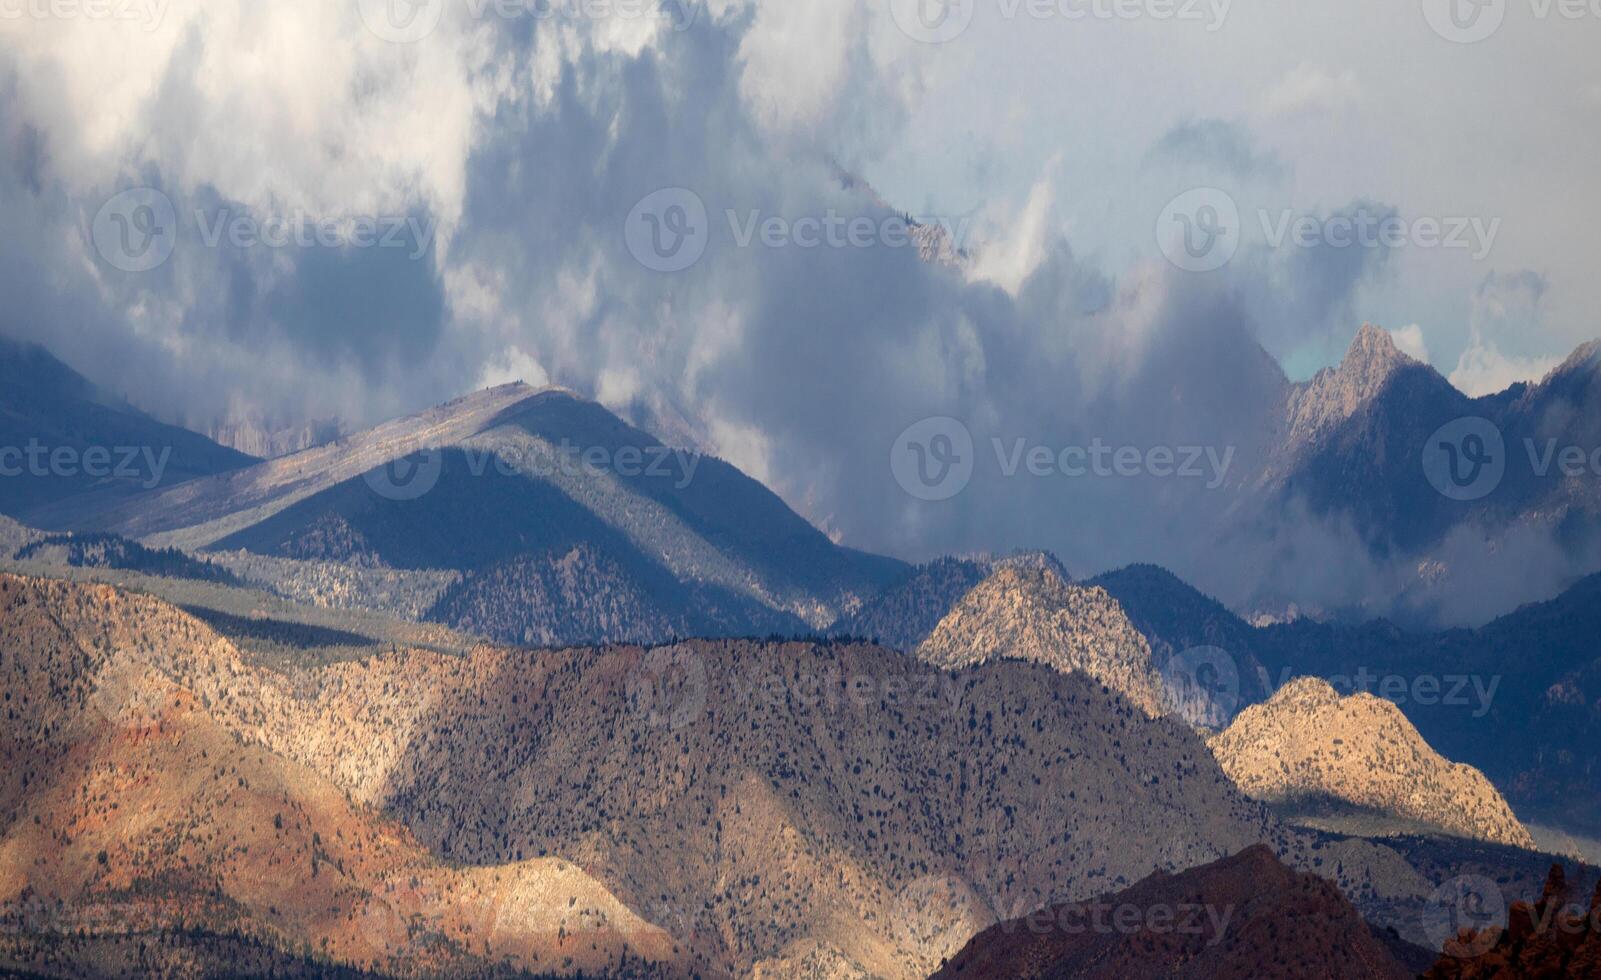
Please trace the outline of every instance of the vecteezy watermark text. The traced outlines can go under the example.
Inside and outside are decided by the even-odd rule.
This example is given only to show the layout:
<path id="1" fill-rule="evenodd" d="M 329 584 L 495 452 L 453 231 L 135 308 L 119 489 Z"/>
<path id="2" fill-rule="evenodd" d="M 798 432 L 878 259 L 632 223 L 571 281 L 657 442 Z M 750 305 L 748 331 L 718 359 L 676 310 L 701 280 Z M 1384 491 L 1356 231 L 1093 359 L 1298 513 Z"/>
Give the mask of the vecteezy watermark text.
<path id="1" fill-rule="evenodd" d="M 1127 902 L 1112 903 L 1101 899 L 1081 904 L 1039 909 L 1021 916 L 1006 919 L 999 928 L 1008 935 L 1022 929 L 1036 936 L 1057 932 L 1072 935 L 1134 935 L 1141 934 L 1207 937 L 1207 945 L 1214 946 L 1223 940 L 1236 909 L 1232 903 L 1220 906 L 1204 903 L 1157 903 L 1146 905 Z"/>
<path id="2" fill-rule="evenodd" d="M 1472 259 L 1480 262 L 1491 254 L 1502 225 L 1501 218 L 1465 215 L 1426 215 L 1405 217 L 1389 209 L 1361 207 L 1320 215 L 1289 208 L 1256 208 L 1255 219 L 1260 226 L 1261 240 L 1269 249 L 1384 249 L 1460 250 L 1469 252 Z M 1243 244 L 1248 227 L 1236 200 L 1219 188 L 1195 188 L 1171 199 L 1157 219 L 1156 237 L 1159 250 L 1174 265 L 1189 272 L 1210 272 L 1228 265 Z"/>
<path id="3" fill-rule="evenodd" d="M 1423 16 L 1432 30 L 1442 38 L 1460 44 L 1473 44 L 1489 39 L 1501 29 L 1514 0 L 1421 0 Z M 1533 20 L 1543 22 L 1555 17 L 1569 22 L 1587 19 L 1601 20 L 1601 0 L 1527 0 L 1529 15 Z"/>
<path id="4" fill-rule="evenodd" d="M 437 226 L 435 219 L 409 214 L 391 215 L 319 216 L 303 209 L 264 216 L 227 207 L 211 210 L 196 207 L 191 214 L 193 230 L 186 230 L 171 199 L 158 189 L 140 187 L 124 191 L 107 200 L 95 214 L 89 235 L 97 252 L 112 267 L 131 273 L 147 272 L 165 264 L 185 237 L 211 249 L 229 247 L 240 250 L 258 248 L 399 249 L 411 260 L 419 260 L 431 253 Z"/>
<path id="5" fill-rule="evenodd" d="M 492 473 L 502 477 L 562 478 L 573 479 L 608 475 L 627 480 L 656 481 L 682 491 L 692 483 L 705 456 L 697 451 L 670 448 L 664 445 L 578 445 L 565 438 L 558 443 L 488 448 L 464 446 L 454 451 L 449 459 L 469 477 L 480 478 Z M 421 446 L 367 472 L 363 477 L 371 488 L 381 496 L 396 501 L 417 500 L 434 489 L 446 472 L 446 453 L 437 447 Z"/>
<path id="6" fill-rule="evenodd" d="M 1195 480 L 1212 491 L 1224 486 L 1236 452 L 1235 447 L 1193 445 L 1119 446 L 1096 437 L 1087 444 L 1048 445 L 1019 438 L 992 437 L 988 449 L 993 452 L 997 474 L 1005 479 L 1016 477 L 1082 479 L 1144 478 Z M 919 421 L 902 432 L 890 449 L 891 474 L 908 494 L 925 501 L 948 500 L 962 492 L 973 478 L 979 457 L 970 430 L 959 420 L 949 417 L 935 417 Z"/>
<path id="7" fill-rule="evenodd" d="M 0 0 L 0 20 L 77 20 L 137 23 L 146 31 L 154 31 L 162 22 L 171 0 Z"/>
<path id="8" fill-rule="evenodd" d="M 1425 442 L 1421 456 L 1425 477 L 1440 494 L 1452 500 L 1467 502 L 1483 499 L 1499 488 L 1505 479 L 1514 456 L 1500 427 L 1490 420 L 1479 416 L 1469 416 L 1452 420 L 1434 431 Z M 1525 436 L 1520 443 L 1527 465 L 1527 472 L 1533 479 L 1544 480 L 1557 476 L 1568 479 L 1601 478 L 1601 446 L 1590 447 L 1563 443 L 1553 436 L 1540 439 Z"/>
<path id="9" fill-rule="evenodd" d="M 172 453 L 172 447 L 132 446 L 91 446 L 83 448 L 71 446 L 48 446 L 33 437 L 25 446 L 0 446 L 0 478 L 49 477 L 138 480 L 143 489 L 152 489 L 160 484 Z"/>
<path id="10" fill-rule="evenodd" d="M 880 708 L 956 714 L 961 704 L 960 690 L 952 675 L 932 669 L 901 673 L 877 674 L 849 670 L 837 661 L 795 662 L 781 669 L 756 666 L 721 673 L 724 665 L 688 646 L 659 647 L 645 653 L 626 679 L 624 692 L 629 710 L 643 719 L 649 728 L 679 731 L 705 718 L 714 688 L 720 696 L 719 710 L 790 712 L 863 716 Z"/>
<path id="11" fill-rule="evenodd" d="M 624 243 L 637 262 L 653 271 L 671 273 L 686 270 L 702 259 L 719 224 L 727 223 L 727 240 L 737 249 L 921 249 L 933 234 L 943 238 L 955 253 L 964 251 L 973 222 L 973 213 L 952 218 L 889 213 L 851 214 L 827 207 L 814 214 L 780 215 L 757 209 L 723 209 L 720 222 L 713 220 L 703 197 L 688 188 L 677 187 L 658 190 L 638 201 L 625 220 Z"/>

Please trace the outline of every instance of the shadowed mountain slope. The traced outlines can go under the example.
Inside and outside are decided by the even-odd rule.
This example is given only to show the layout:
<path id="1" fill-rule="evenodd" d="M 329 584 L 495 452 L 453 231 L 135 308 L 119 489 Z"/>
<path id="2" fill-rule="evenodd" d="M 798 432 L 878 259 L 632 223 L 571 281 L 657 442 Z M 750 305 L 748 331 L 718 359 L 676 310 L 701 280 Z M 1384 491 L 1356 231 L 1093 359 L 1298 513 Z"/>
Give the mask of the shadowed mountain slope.
<path id="1" fill-rule="evenodd" d="M 891 583 L 866 601 L 857 612 L 840 620 L 830 631 L 835 635 L 867 638 L 902 651 L 915 651 L 957 603 L 994 571 L 989 562 L 953 558 L 942 558 L 910 570 L 900 579 Z"/>
<path id="2" fill-rule="evenodd" d="M 446 623 L 509 642 L 659 641 L 687 633 L 730 635 L 790 634 L 824 626 L 902 573 L 903 564 L 838 547 L 759 484 L 722 461 L 669 448 L 601 408 L 565 392 L 510 384 L 235 474 L 155 494 L 89 516 L 88 522 L 157 543 L 238 552 L 302 563 L 336 563 L 357 569 L 460 572 L 460 580 L 438 599 L 432 614 Z M 607 591 L 628 597 L 607 610 L 588 607 Z M 317 568 L 285 566 L 302 575 L 317 575 Z"/>
<path id="3" fill-rule="evenodd" d="M 169 487 L 197 477 L 236 470 L 256 460 L 185 429 L 160 423 L 99 389 L 42 348 L 0 337 L 0 498 L 0 512 L 37 527 L 56 530 L 69 522 L 72 511 L 96 507 L 160 486 Z"/>
<path id="4" fill-rule="evenodd" d="M 1601 728 L 1601 574 L 1585 578 L 1554 599 L 1526 606 L 1479 628 L 1430 633 L 1409 632 L 1383 620 L 1356 625 L 1303 620 L 1255 628 L 1161 569 L 1137 566 L 1092 579 L 1116 597 L 1156 651 L 1212 644 L 1224 654 L 1231 667 L 1231 696 L 1238 709 L 1260 702 L 1299 676 L 1315 676 L 1332 682 L 1340 694 L 1388 692 L 1427 744 L 1447 758 L 1476 767 L 1525 816 L 1579 831 L 1600 832 L 1601 756 L 1594 750 Z"/>

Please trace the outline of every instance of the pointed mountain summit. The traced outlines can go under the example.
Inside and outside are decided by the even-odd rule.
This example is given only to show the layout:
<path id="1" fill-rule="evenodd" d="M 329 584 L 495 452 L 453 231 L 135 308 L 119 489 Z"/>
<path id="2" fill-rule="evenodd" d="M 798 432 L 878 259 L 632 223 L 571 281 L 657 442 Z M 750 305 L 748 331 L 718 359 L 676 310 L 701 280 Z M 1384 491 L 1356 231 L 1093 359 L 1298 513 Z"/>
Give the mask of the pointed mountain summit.
<path id="1" fill-rule="evenodd" d="M 1369 322 L 1360 329 L 1339 366 L 1323 369 L 1307 382 L 1288 388 L 1282 454 L 1293 457 L 1313 447 L 1318 441 L 1349 420 L 1357 418 L 1399 386 L 1411 389 L 1404 398 L 1421 400 L 1446 399 L 1455 391 L 1440 374 L 1401 351 L 1388 331 Z"/>
<path id="2" fill-rule="evenodd" d="M 916 652 L 923 661 L 952 670 L 999 660 L 1037 661 L 1065 673 L 1079 671 L 1112 689 L 1153 717 L 1167 713 L 1161 679 L 1152 665 L 1150 647 L 1113 598 L 1101 588 L 1084 588 L 1068 583 L 1047 564 L 1029 563 L 1004 565 L 973 589 L 948 613 Z"/>

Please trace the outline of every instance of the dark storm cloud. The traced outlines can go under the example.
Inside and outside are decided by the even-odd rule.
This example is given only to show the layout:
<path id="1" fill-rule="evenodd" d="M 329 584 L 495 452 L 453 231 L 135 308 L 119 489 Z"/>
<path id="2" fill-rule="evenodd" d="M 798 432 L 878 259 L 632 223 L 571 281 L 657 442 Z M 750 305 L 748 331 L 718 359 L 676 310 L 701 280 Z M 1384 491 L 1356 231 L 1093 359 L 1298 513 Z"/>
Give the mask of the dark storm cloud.
<path id="1" fill-rule="evenodd" d="M 763 219 L 894 218 L 894 209 L 838 177 L 836 145 L 812 133 L 867 132 L 889 140 L 901 118 L 894 79 L 879 71 L 863 34 L 850 32 L 837 94 L 800 127 L 776 133 L 751 107 L 743 42 L 754 28 L 750 13 L 736 9 L 639 49 L 579 42 L 526 23 L 473 35 L 490 51 L 469 76 L 480 89 L 499 93 L 476 104 L 458 217 L 420 190 L 397 215 L 449 224 L 424 250 L 242 247 L 206 242 L 192 215 L 273 216 L 228 199 L 203 180 L 190 189 L 163 178 L 172 161 L 143 161 L 90 194 L 72 194 L 1 103 L 8 150 L 45 163 L 0 174 L 0 197 L 35 234 L 4 239 L 13 331 L 42 340 L 91 375 L 174 417 L 214 417 L 242 397 L 265 415 L 342 415 L 359 424 L 443 401 L 471 387 L 491 360 L 516 350 L 551 378 L 647 420 L 672 420 L 776 487 L 792 503 L 852 545 L 920 558 L 950 551 L 1051 547 L 1081 573 L 1148 559 L 1236 595 L 1249 593 L 1250 542 L 1216 546 L 1232 499 L 1224 487 L 1155 478 L 1077 479 L 1004 474 L 1002 456 L 1014 446 L 1206 447 L 1232 463 L 1220 480 L 1237 480 L 1261 458 L 1287 382 L 1260 343 L 1340 328 L 1362 283 L 1383 269 L 1383 253 L 1250 248 L 1219 274 L 1197 277 L 1157 263 L 1112 273 L 1086 261 L 1052 233 L 1013 290 L 923 258 L 904 243 L 830 248 L 740 242 L 739 228 Z M 131 180 L 166 188 L 191 232 L 164 267 L 138 277 L 107 270 L 84 245 L 83 218 Z M 915 500 L 893 478 L 890 450 L 905 427 L 933 415 L 960 419 L 974 438 L 979 462 L 970 487 L 954 501 Z M 711 231 L 705 256 L 682 273 L 653 272 L 628 251 L 623 228 L 636 203 L 661 188 L 688 188 L 705 204 Z M 1219 165 L 1231 174 L 1268 176 L 1283 168 L 1234 125 L 1204 119 L 1169 132 L 1155 157 Z M 162 86 L 162 104 L 199 114 L 192 48 L 182 47 Z M 1293 565 L 1271 573 L 1292 581 Z"/>

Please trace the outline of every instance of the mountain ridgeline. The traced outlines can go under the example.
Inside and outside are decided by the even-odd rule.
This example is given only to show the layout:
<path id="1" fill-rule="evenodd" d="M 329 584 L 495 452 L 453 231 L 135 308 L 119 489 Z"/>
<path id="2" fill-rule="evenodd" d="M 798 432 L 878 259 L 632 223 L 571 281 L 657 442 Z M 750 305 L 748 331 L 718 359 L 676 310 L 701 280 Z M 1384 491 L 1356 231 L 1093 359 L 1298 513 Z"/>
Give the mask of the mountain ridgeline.
<path id="1" fill-rule="evenodd" d="M 565 392 L 510 384 L 286 458 L 82 514 L 82 525 L 220 557 L 248 555 L 274 564 L 274 579 L 316 596 L 324 579 L 341 589 L 364 572 L 450 578 L 425 616 L 499 641 L 537 645 L 614 641 L 657 642 L 679 636 L 797 634 L 825 627 L 904 571 L 901 563 L 836 546 L 764 487 L 721 460 L 669 448 L 602 408 Z M 344 571 L 330 580 L 330 565 Z"/>
<path id="2" fill-rule="evenodd" d="M 201 476 L 238 470 L 255 462 L 254 458 L 216 444 L 192 431 L 159 422 L 97 387 L 42 348 L 0 337 L 0 513 L 34 527 L 55 530 L 73 526 L 77 514 L 160 487 L 170 487 Z"/>

